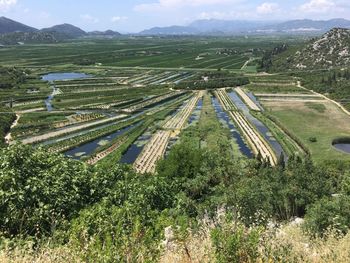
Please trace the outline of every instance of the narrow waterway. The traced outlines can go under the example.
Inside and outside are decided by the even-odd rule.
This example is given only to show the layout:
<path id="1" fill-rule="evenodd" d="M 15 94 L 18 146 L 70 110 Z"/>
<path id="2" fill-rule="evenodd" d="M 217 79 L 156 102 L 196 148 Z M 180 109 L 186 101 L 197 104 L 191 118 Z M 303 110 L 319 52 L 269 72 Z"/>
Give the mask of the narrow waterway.
<path id="1" fill-rule="evenodd" d="M 47 81 L 51 84 L 52 92 L 45 101 L 45 104 L 48 112 L 50 112 L 53 110 L 52 101 L 54 99 L 55 95 L 58 95 L 60 91 L 59 90 L 59 89 L 55 87 L 54 83 L 55 81 L 72 80 L 90 78 L 91 76 L 84 73 L 48 73 L 50 74 L 43 75 L 42 78 L 43 81 Z"/>
<path id="2" fill-rule="evenodd" d="M 287 155 L 285 151 L 284 151 L 282 147 L 266 126 L 259 120 L 250 114 L 250 110 L 249 109 L 244 102 L 243 102 L 235 91 L 233 91 L 228 93 L 230 97 L 239 110 L 241 110 L 250 123 L 252 123 L 263 137 L 266 139 L 273 149 L 278 159 L 282 152 L 283 153 L 287 161 Z"/>
<path id="3" fill-rule="evenodd" d="M 230 130 L 231 134 L 233 138 L 236 142 L 239 147 L 240 152 L 244 155 L 249 158 L 253 158 L 254 156 L 251 150 L 247 145 L 243 139 L 241 135 L 235 126 L 232 120 L 227 113 L 223 109 L 220 103 L 217 98 L 213 97 L 212 99 L 212 103 L 215 109 L 216 113 L 218 117 Z"/>

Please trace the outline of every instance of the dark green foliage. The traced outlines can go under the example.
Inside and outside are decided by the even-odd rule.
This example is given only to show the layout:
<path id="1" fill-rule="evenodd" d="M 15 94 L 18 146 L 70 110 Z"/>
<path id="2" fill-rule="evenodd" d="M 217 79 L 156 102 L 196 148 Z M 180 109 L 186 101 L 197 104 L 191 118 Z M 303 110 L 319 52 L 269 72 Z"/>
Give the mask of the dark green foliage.
<path id="1" fill-rule="evenodd" d="M 245 85 L 249 84 L 249 78 L 239 74 L 233 74 L 226 71 L 219 70 L 215 72 L 207 72 L 199 75 L 195 78 L 188 81 L 184 81 L 177 84 L 175 88 L 180 89 L 202 90 L 205 89 L 215 89 L 227 87 L 233 87 Z"/>
<path id="2" fill-rule="evenodd" d="M 340 196 L 329 197 L 321 199 L 317 201 L 313 204 L 309 206 L 307 215 L 306 216 L 306 229 L 310 231 L 310 233 L 317 235 L 323 235 L 327 230 L 334 229 L 344 234 L 348 232 L 350 225 L 350 195 L 338 195 Z"/>
<path id="3" fill-rule="evenodd" d="M 104 178 L 96 177 L 101 184 L 96 186 L 96 190 L 100 189 L 98 196 L 104 195 L 103 200 L 93 206 L 82 211 L 77 219 L 73 221 L 69 234 L 70 238 L 78 248 L 87 250 L 86 257 L 90 260 L 93 258 L 97 260 L 103 256 L 103 262 L 117 262 L 140 259 L 142 257 L 153 261 L 159 252 L 158 247 L 164 228 L 171 224 L 171 220 L 162 216 L 161 212 L 167 208 L 172 206 L 172 193 L 168 184 L 161 178 L 136 175 L 135 173 L 127 169 L 123 172 L 119 169 L 112 169 L 107 176 L 100 173 Z M 101 249 L 107 252 L 101 254 Z"/>
<path id="4" fill-rule="evenodd" d="M 308 206 L 306 217 L 306 224 L 305 228 L 313 235 L 323 235 L 327 230 L 334 229 L 338 231 L 343 234 L 347 233 L 350 227 L 350 176 L 349 171 L 343 175 L 337 194 L 330 196 L 325 197 L 316 201 Z"/>
<path id="5" fill-rule="evenodd" d="M 89 172 L 84 164 L 70 160 L 60 156 L 55 155 L 51 155 L 44 151 L 40 150 L 34 150 L 30 147 L 26 146 L 16 146 L 0 150 L 0 210 L 1 230 L 8 235 L 22 234 L 27 235 L 42 234 L 51 233 L 62 221 L 71 219 L 86 204 L 90 201 L 91 192 Z"/>
<path id="6" fill-rule="evenodd" d="M 18 69 L 14 68 L 9 68 L 1 67 L 0 65 L 0 89 L 7 89 L 11 88 L 18 87 L 18 85 L 24 83 L 26 80 L 26 73 Z"/>
<path id="7" fill-rule="evenodd" d="M 273 64 L 273 58 L 281 53 L 282 53 L 288 49 L 288 45 L 284 43 L 280 45 L 275 47 L 271 50 L 266 51 L 259 63 L 258 68 L 259 70 L 268 72 L 272 66 Z"/>

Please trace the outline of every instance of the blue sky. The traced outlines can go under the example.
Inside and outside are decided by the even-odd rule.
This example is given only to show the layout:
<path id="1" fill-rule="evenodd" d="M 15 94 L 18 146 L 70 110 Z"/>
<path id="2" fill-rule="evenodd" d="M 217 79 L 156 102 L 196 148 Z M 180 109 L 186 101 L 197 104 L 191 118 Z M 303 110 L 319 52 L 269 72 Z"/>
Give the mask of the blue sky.
<path id="1" fill-rule="evenodd" d="M 188 25 L 192 20 L 203 19 L 250 20 L 284 20 L 300 18 L 323 19 L 336 18 L 340 17 L 350 19 L 350 0 L 295 0 L 291 1 L 271 0 L 194 0 L 79 0 L 0 0 L 0 16 L 5 16 L 38 28 L 46 27 L 65 22 L 76 25 L 86 30 L 100 30 L 111 29 L 123 32 L 135 32 L 155 26 L 182 25 Z"/>

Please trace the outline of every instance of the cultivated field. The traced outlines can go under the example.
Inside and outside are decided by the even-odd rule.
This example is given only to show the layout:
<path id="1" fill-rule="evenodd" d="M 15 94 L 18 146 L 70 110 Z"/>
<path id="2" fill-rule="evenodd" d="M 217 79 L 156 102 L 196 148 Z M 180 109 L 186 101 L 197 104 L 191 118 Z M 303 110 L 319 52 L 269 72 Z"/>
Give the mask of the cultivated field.
<path id="1" fill-rule="evenodd" d="M 143 173 L 154 171 L 156 164 L 181 136 L 195 107 L 204 93 L 200 91 L 192 92 L 188 86 L 201 90 L 200 85 L 208 83 L 221 83 L 237 78 L 249 78 L 250 83 L 239 87 L 211 90 L 210 95 L 216 97 L 225 116 L 212 114 L 208 118 L 210 99 L 207 91 L 204 100 L 206 106 L 200 109 L 199 127 L 205 127 L 204 120 L 214 124 L 212 118 L 219 118 L 221 126 L 230 126 L 230 134 L 234 151 L 233 155 L 240 156 L 253 154 L 275 166 L 281 156 L 286 162 L 291 155 L 305 155 L 310 153 L 315 160 L 334 159 L 349 159 L 349 155 L 335 150 L 330 142 L 337 137 L 349 135 L 348 120 L 337 106 L 322 95 L 317 94 L 302 87 L 299 79 L 288 75 L 256 73 L 257 62 L 264 49 L 274 44 L 279 39 L 239 38 L 183 38 L 178 39 L 156 38 L 123 38 L 116 40 L 82 40 L 54 45 L 29 45 L 0 48 L 1 64 L 8 65 L 14 64 L 27 69 L 27 80 L 17 89 L 10 90 L 6 89 L 0 90 L 0 102 L 9 107 L 19 116 L 6 138 L 11 144 L 17 141 L 43 147 L 52 153 L 62 153 L 72 158 L 94 165 L 102 162 L 119 161 L 130 148 L 138 148 L 133 157 L 135 169 Z M 41 77 L 51 72 L 72 74 L 83 73 L 81 78 L 59 78 L 49 82 L 42 81 Z M 138 139 L 149 133 L 153 134 L 140 149 L 137 143 Z M 233 102 L 230 92 L 234 92 L 238 98 Z M 315 137 L 318 141 L 311 144 L 310 137 Z M 91 62 L 86 65 L 80 65 L 82 60 Z"/>
<path id="2" fill-rule="evenodd" d="M 312 158 L 317 162 L 321 162 L 329 160 L 350 160 L 350 155 L 341 152 L 335 149 L 332 145 L 332 141 L 336 138 L 349 136 L 350 132 L 350 118 L 335 105 L 333 103 L 326 101 L 309 102 L 299 101 L 289 101 L 281 100 L 279 101 L 264 101 L 263 104 L 270 114 L 276 117 L 280 123 L 302 140 L 303 144 L 310 150 Z M 316 138 L 316 142 L 312 142 L 312 138 Z"/>

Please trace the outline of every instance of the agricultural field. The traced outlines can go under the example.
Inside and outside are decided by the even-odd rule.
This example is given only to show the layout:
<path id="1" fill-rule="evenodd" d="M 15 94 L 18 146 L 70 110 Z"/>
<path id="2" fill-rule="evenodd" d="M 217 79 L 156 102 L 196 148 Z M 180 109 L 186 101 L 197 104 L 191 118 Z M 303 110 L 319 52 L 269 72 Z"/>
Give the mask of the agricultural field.
<path id="1" fill-rule="evenodd" d="M 349 114 L 344 107 L 321 94 L 315 92 L 302 87 L 299 79 L 291 77 L 278 75 L 270 75 L 257 78 L 251 78 L 251 83 L 244 88 L 256 97 L 266 111 L 260 118 L 264 118 L 266 123 L 270 125 L 275 125 L 282 133 L 284 138 L 288 137 L 295 139 L 294 147 L 286 145 L 285 148 L 290 149 L 294 148 L 293 152 L 305 153 L 310 154 L 313 159 L 317 162 L 321 162 L 333 160 L 344 160 L 348 161 L 350 157 L 347 153 L 338 149 L 333 145 L 335 139 L 349 137 Z"/>
<path id="2" fill-rule="evenodd" d="M 56 46 L 48 45 L 2 48 L 0 52 L 5 56 L 1 63 L 6 64 L 6 55 L 13 57 L 14 48 L 23 61 L 22 66 L 26 69 L 25 73 L 14 71 L 22 79 L 15 88 L 1 90 L 1 101 L 4 107 L 11 107 L 15 121 L 5 139 L 11 143 L 20 142 L 44 148 L 53 153 L 62 153 L 71 158 L 84 161 L 91 165 L 113 161 L 133 164 L 136 170 L 143 173 L 155 171 L 157 162 L 165 156 L 178 141 L 184 131 L 191 125 L 191 117 L 205 95 L 205 106 L 197 110 L 198 125 L 204 122 L 208 107 L 214 107 L 216 117 L 221 125 L 229 130 L 234 155 L 249 158 L 255 157 L 274 166 L 281 162 L 287 162 L 290 157 L 296 155 L 300 156 L 311 155 L 314 160 L 340 159 L 348 160 L 350 156 L 337 150 L 332 144 L 334 139 L 346 136 L 348 131 L 345 125 L 338 131 L 335 117 L 328 123 L 334 129 L 321 129 L 316 114 L 325 124 L 337 108 L 319 94 L 302 87 L 299 78 L 283 74 L 253 73 L 252 66 L 270 40 L 263 40 L 258 47 L 253 39 L 243 46 L 240 38 L 226 40 L 211 38 L 199 38 L 198 47 L 193 47 L 193 39 L 171 40 L 159 38 L 146 39 L 146 44 L 136 39 L 122 39 L 117 42 L 97 40 L 93 44 L 89 42 L 78 43 L 87 47 L 83 53 L 76 49 L 77 43 L 64 43 Z M 299 113 L 307 120 L 312 118 L 315 124 L 297 126 Z M 84 57 L 97 61 L 92 65 L 76 65 L 75 61 Z M 39 55 L 44 50 L 49 55 L 44 58 Z M 59 57 L 53 59 L 58 49 L 61 53 Z M 292 105 L 299 107 L 289 111 Z M 47 64 L 48 59 L 56 64 Z M 316 138 L 317 142 L 309 141 Z M 325 135 L 321 130 L 327 130 Z M 323 112 L 316 112 L 322 108 Z"/>
<path id="3" fill-rule="evenodd" d="M 69 67 L 82 65 L 82 61 L 89 61 L 88 66 L 97 67 L 142 68 L 177 69 L 190 69 L 194 70 L 223 69 L 248 72 L 256 72 L 256 59 L 262 56 L 264 49 L 281 40 L 277 38 L 268 38 L 264 39 L 252 37 L 248 41 L 244 37 L 229 38 L 225 39 L 221 38 L 197 37 L 181 37 L 177 39 L 165 38 L 158 38 L 126 37 L 116 40 L 77 40 L 72 42 L 48 45 L 28 45 L 16 47 L 0 48 L 0 54 L 1 58 L 0 65 L 13 65 L 31 67 L 43 67 L 50 66 Z M 286 41 L 296 41 L 289 39 L 283 39 Z"/>

